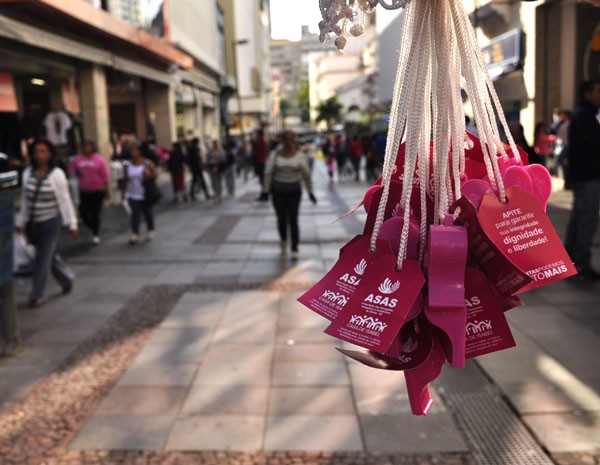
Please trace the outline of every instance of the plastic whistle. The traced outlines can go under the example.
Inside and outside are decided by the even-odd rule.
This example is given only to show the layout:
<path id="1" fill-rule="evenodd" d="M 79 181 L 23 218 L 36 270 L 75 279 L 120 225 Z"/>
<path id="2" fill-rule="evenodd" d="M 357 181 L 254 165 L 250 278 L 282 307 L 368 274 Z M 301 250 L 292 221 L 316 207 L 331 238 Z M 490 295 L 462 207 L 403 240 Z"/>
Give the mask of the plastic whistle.
<path id="1" fill-rule="evenodd" d="M 425 314 L 428 320 L 446 334 L 449 340 L 450 347 L 445 347 L 450 364 L 454 367 L 461 368 L 465 366 L 466 328 L 465 277 L 468 243 L 466 226 L 453 226 L 453 215 L 446 215 L 444 225 L 431 225 L 427 260 L 428 276 L 428 300 L 425 306 Z"/>
<path id="2" fill-rule="evenodd" d="M 427 415 L 433 404 L 429 389 L 429 384 L 436 379 L 440 374 L 446 359 L 444 351 L 437 339 L 434 339 L 432 350 L 425 362 L 416 368 L 409 370 L 405 370 L 404 373 L 411 410 L 414 415 L 422 416 Z"/>

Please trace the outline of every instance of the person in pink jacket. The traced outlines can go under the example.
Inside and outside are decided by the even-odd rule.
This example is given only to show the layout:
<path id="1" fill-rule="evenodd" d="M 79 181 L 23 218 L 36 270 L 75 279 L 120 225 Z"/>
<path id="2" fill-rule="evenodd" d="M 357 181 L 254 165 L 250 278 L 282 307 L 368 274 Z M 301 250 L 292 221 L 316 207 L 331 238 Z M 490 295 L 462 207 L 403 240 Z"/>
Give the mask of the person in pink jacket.
<path id="1" fill-rule="evenodd" d="M 102 156 L 98 153 L 94 142 L 90 140 L 84 141 L 82 153 L 77 155 L 72 162 L 69 169 L 71 174 L 77 176 L 79 185 L 80 195 L 79 211 L 83 222 L 91 231 L 93 235 L 93 241 L 96 245 L 100 243 L 99 232 L 101 221 L 101 212 L 104 199 L 106 196 L 109 183 L 109 172 L 107 163 Z"/>

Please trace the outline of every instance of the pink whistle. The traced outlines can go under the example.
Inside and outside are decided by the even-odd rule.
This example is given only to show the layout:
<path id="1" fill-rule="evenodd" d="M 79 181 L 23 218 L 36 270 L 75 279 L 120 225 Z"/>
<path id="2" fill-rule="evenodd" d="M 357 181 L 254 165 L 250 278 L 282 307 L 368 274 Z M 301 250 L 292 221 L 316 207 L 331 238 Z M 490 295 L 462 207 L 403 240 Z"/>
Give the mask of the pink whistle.
<path id="1" fill-rule="evenodd" d="M 465 197 L 478 209 L 482 201 L 484 196 L 489 193 L 493 192 L 493 190 L 488 182 L 480 179 L 472 179 L 464 182 L 461 188 L 462 194 Z"/>
<path id="2" fill-rule="evenodd" d="M 445 225 L 431 225 L 430 230 L 430 237 L 428 247 L 427 267 L 428 277 L 428 301 L 425 307 L 425 315 L 431 323 L 442 330 L 448 337 L 450 344 L 447 353 L 452 366 L 460 368 L 465 367 L 466 327 L 465 278 L 468 244 L 466 226 L 452 226 L 453 219 L 452 215 L 446 215 Z"/>
<path id="3" fill-rule="evenodd" d="M 534 194 L 540 201 L 543 209 L 546 211 L 548 201 L 552 191 L 552 179 L 550 174 L 546 168 L 538 164 L 534 164 L 532 165 L 528 165 L 525 169 L 531 179 L 533 186 Z"/>
<path id="4" fill-rule="evenodd" d="M 393 252 L 396 256 L 398 255 L 402 231 L 404 223 L 403 214 L 400 210 L 395 217 L 390 218 L 383 223 L 377 238 L 389 242 Z M 418 220 L 412 217 L 410 219 L 407 253 L 407 258 L 410 260 L 416 260 L 418 255 L 418 246 L 420 234 L 420 228 Z"/>
<path id="5" fill-rule="evenodd" d="M 432 350 L 425 362 L 416 368 L 409 370 L 405 370 L 404 373 L 411 410 L 414 415 L 422 416 L 427 415 L 430 410 L 433 403 L 429 389 L 429 384 L 439 376 L 446 360 L 445 354 L 439 342 L 434 338 Z"/>

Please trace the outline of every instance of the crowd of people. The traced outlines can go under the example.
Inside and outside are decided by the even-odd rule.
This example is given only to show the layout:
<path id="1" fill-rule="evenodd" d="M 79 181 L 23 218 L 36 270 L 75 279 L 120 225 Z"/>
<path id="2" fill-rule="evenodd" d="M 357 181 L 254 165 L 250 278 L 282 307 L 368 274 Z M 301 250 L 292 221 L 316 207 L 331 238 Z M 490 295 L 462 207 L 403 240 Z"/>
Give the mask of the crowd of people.
<path id="1" fill-rule="evenodd" d="M 201 142 L 198 137 L 176 142 L 166 151 L 149 143 L 122 140 L 112 158 L 122 166 L 118 180 L 118 186 L 130 218 L 130 245 L 139 244 L 142 218 L 146 228 L 146 241 L 155 239 L 154 206 L 163 195 L 156 181 L 162 165 L 171 176 L 174 202 L 197 200 L 200 191 L 207 201 L 222 202 L 224 195 L 235 197 L 236 177 L 247 179 L 252 168 L 260 184 L 260 201 L 272 200 L 283 254 L 298 259 L 300 238 L 298 218 L 303 184 L 311 201 L 316 204 L 311 178 L 313 156 L 298 143 L 293 132 L 285 131 L 280 138 L 266 139 L 263 130 L 258 130 L 252 140 L 238 141 L 228 137 L 222 145 L 218 140 Z M 67 226 L 72 236 L 77 238 L 79 220 L 70 191 L 68 175 L 77 180 L 79 219 L 90 230 L 94 244 L 100 244 L 102 208 L 110 190 L 110 170 L 106 160 L 98 152 L 94 141 L 86 141 L 67 166 L 61 167 L 54 146 L 46 140 L 36 140 L 30 146 L 30 166 L 24 171 L 20 207 L 15 227 L 36 249 L 33 267 L 32 285 L 27 304 L 33 308 L 43 304 L 46 282 L 51 274 L 65 293 L 71 292 L 74 274 L 57 252 L 61 226 Z M 522 126 L 513 123 L 510 128 L 516 143 L 526 151 L 530 162 L 544 164 L 556 175 L 564 176 L 566 187 L 574 191 L 573 206 L 566 236 L 565 245 L 583 280 L 600 280 L 600 273 L 593 268 L 591 249 L 599 221 L 600 199 L 600 126 L 597 113 L 600 108 L 600 83 L 590 81 L 582 84 L 579 103 L 573 112 L 557 108 L 551 125 L 536 125 L 534 145 L 530 146 L 525 139 Z M 327 133 L 315 142 L 325 158 L 330 180 L 359 180 L 364 165 L 368 183 L 377 181 L 385 154 L 386 134 L 348 133 Z M 190 174 L 189 186 L 186 190 L 186 169 Z M 476 133 L 476 128 L 467 120 L 469 130 Z"/>

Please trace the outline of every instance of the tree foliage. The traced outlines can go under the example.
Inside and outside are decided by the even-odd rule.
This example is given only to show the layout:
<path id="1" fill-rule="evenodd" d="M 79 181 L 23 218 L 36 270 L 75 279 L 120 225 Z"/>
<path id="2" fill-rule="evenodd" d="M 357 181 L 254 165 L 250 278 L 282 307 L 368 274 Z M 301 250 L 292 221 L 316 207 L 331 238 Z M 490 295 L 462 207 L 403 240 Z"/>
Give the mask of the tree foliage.
<path id="1" fill-rule="evenodd" d="M 298 95 L 298 104 L 300 108 L 301 112 L 301 120 L 305 123 L 310 121 L 310 94 L 309 81 L 306 79 L 301 82 L 300 89 Z"/>
<path id="2" fill-rule="evenodd" d="M 317 116 L 316 121 L 318 122 L 325 121 L 328 129 L 331 129 L 331 126 L 337 122 L 341 121 L 343 105 L 339 102 L 337 96 L 332 96 L 326 100 L 319 103 L 317 107 Z"/>

